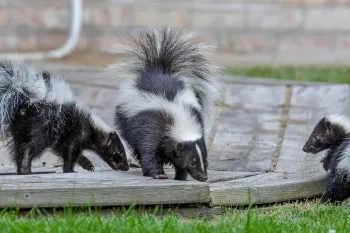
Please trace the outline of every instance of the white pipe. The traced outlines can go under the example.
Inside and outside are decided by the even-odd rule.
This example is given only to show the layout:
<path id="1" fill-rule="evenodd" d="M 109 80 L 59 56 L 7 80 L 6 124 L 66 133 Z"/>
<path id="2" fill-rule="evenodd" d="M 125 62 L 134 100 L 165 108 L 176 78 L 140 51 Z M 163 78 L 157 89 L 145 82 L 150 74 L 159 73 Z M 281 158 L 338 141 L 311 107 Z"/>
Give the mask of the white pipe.
<path id="1" fill-rule="evenodd" d="M 32 60 L 39 60 L 53 58 L 62 58 L 70 54 L 75 47 L 79 39 L 82 23 L 82 0 L 71 0 L 72 5 L 71 9 L 72 11 L 72 19 L 69 37 L 63 46 L 57 49 L 49 51 L 44 52 L 24 53 L 0 53 L 0 59 L 9 59 Z"/>

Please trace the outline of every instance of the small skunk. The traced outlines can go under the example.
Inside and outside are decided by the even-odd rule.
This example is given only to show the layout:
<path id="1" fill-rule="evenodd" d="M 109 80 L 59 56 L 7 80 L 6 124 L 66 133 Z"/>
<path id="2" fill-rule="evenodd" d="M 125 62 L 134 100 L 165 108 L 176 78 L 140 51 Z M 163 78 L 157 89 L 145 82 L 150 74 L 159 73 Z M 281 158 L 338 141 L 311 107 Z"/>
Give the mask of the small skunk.
<path id="1" fill-rule="evenodd" d="M 323 168 L 328 172 L 326 182 L 326 190 L 321 199 L 322 203 L 331 202 L 329 203 L 341 202 L 350 196 L 350 121 L 345 115 L 332 115 L 322 118 L 317 124 L 303 148 L 303 152 L 315 154 L 327 149 L 328 149 L 326 156 L 321 161 L 323 164 Z"/>
<path id="2" fill-rule="evenodd" d="M 169 163 L 175 167 L 175 180 L 186 180 L 188 174 L 198 181 L 204 181 L 208 180 L 207 171 L 208 164 L 206 143 L 204 137 L 204 127 L 215 113 L 215 108 L 221 94 L 221 83 L 217 76 L 216 69 L 203 53 L 204 46 L 197 44 L 191 43 L 192 36 L 175 29 L 165 28 L 159 30 L 146 30 L 140 33 L 140 38 L 130 38 L 131 46 L 123 46 L 122 49 L 126 52 L 136 56 L 136 60 L 110 65 L 106 72 L 116 78 L 118 91 L 116 95 L 116 103 L 115 124 L 120 134 L 135 158 L 141 165 L 144 176 L 150 176 L 156 179 L 168 179 L 162 166 Z"/>
<path id="3" fill-rule="evenodd" d="M 61 78 L 46 71 L 39 71 L 32 67 L 15 61 L 6 61 L 0 63 L 0 132 L 3 137 L 17 167 L 17 174 L 31 174 L 31 161 L 41 156 L 45 150 L 50 149 L 58 156 L 63 159 L 63 173 L 73 172 L 74 164 L 78 161 L 82 167 L 88 170 L 94 170 L 89 159 L 82 155 L 83 150 L 87 149 L 96 152 L 112 169 L 125 171 L 129 169 L 124 148 L 117 133 L 108 126 L 99 118 L 93 115 L 76 101 L 68 84 Z"/>

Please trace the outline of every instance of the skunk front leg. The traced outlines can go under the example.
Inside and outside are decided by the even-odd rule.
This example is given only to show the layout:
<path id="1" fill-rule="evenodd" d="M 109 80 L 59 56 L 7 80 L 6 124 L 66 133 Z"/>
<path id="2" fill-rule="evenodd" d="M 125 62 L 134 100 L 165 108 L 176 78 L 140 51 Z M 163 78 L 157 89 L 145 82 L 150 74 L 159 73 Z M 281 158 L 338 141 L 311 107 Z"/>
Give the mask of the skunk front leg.
<path id="1" fill-rule="evenodd" d="M 332 204 L 343 201 L 350 196 L 350 183 L 348 180 L 348 174 L 340 173 L 336 172 L 332 172 L 330 173 L 329 173 L 326 179 L 326 190 L 321 199 L 322 204 L 323 203 L 332 203 Z"/>
<path id="2" fill-rule="evenodd" d="M 31 171 L 31 167 L 33 158 L 40 156 L 42 154 L 43 150 L 40 146 L 36 145 L 36 147 L 28 148 L 23 150 L 21 149 L 17 150 L 16 153 L 17 173 L 17 174 L 22 175 L 28 175 L 32 173 Z"/>
<path id="3" fill-rule="evenodd" d="M 164 173 L 163 164 L 161 160 L 154 154 L 150 154 L 146 153 L 148 154 L 141 154 L 141 164 L 144 177 L 145 176 L 150 176 L 154 178 L 155 179 L 166 179 L 169 177 Z"/>
<path id="4" fill-rule="evenodd" d="M 74 146 L 70 146 L 64 150 L 65 152 L 63 155 L 63 173 L 69 173 L 76 172 L 72 169 L 74 169 L 74 165 L 76 162 L 79 156 L 80 154 L 81 156 L 82 151 Z"/>
<path id="5" fill-rule="evenodd" d="M 90 171 L 94 171 L 95 169 L 92 163 L 87 157 L 82 154 L 78 157 L 77 162 L 83 169 Z"/>
<path id="6" fill-rule="evenodd" d="M 15 152 L 15 157 L 17 168 L 17 174 L 20 175 L 26 175 L 31 174 L 31 161 L 29 157 L 29 149 L 24 150 L 18 149 Z"/>
<path id="7" fill-rule="evenodd" d="M 175 166 L 175 180 L 185 180 L 187 179 L 187 175 L 188 175 L 186 171 L 183 169 L 179 168 Z"/>

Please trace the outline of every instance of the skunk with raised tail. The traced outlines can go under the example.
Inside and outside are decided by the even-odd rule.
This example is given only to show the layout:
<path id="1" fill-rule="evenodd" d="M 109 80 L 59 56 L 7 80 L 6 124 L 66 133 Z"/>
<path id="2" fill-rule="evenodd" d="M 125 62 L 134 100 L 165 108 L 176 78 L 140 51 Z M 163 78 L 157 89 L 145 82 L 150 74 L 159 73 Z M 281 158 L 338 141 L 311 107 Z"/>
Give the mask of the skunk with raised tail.
<path id="1" fill-rule="evenodd" d="M 91 150 L 97 153 L 112 169 L 125 171 L 129 169 L 124 148 L 116 131 L 103 122 L 99 117 L 92 115 L 90 111 L 83 107 L 76 101 L 69 86 L 63 79 L 46 71 L 39 71 L 33 67 L 17 61 L 6 61 L 0 63 L 0 133 L 5 142 L 16 165 L 18 174 L 30 174 L 32 160 L 41 156 L 46 150 L 51 149 L 53 153 L 63 159 L 63 173 L 73 172 L 74 165 L 77 161 L 84 169 L 93 170 L 93 166 L 88 158 L 82 155 L 83 150 Z"/>
<path id="2" fill-rule="evenodd" d="M 206 143 L 204 137 L 204 129 L 211 117 L 215 116 L 216 104 L 220 98 L 222 89 L 220 80 L 217 74 L 217 70 L 209 60 L 204 52 L 205 46 L 195 43 L 192 36 L 180 30 L 168 28 L 164 28 L 160 30 L 152 29 L 142 31 L 139 37 L 131 37 L 129 46 L 121 46 L 124 51 L 136 56 L 135 60 L 110 65 L 106 72 L 116 77 L 117 84 L 115 124 L 122 138 L 133 153 L 133 155 L 141 165 L 144 176 L 150 176 L 156 179 L 168 179 L 163 168 L 163 164 L 171 164 L 175 169 L 175 180 L 186 180 L 188 174 L 198 181 L 204 181 L 208 179 L 207 170 L 208 164 Z"/>
<path id="3" fill-rule="evenodd" d="M 321 202 L 325 203 L 327 202 L 332 203 L 341 202 L 350 196 L 350 121 L 345 115 L 329 115 L 321 119 L 315 127 L 309 138 L 303 148 L 303 152 L 315 154 L 328 149 L 326 156 L 321 161 L 323 164 L 323 168 L 327 171 L 326 186 L 326 190 L 321 199 Z"/>

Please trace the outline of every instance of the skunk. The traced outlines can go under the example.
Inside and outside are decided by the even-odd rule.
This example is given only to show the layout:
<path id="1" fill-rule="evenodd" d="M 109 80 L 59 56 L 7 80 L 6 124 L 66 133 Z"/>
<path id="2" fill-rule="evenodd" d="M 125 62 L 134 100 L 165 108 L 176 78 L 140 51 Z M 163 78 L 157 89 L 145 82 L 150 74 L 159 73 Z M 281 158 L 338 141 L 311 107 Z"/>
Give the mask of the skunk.
<path id="1" fill-rule="evenodd" d="M 323 168 L 327 171 L 326 186 L 326 190 L 321 199 L 322 204 L 327 202 L 332 203 L 341 202 L 350 196 L 350 121 L 345 115 L 330 115 L 325 117 L 324 117 L 318 122 L 303 148 L 303 152 L 315 154 L 324 150 L 328 150 L 325 157 L 321 161 L 323 164 Z"/>
<path id="2" fill-rule="evenodd" d="M 55 154 L 63 159 L 63 173 L 73 172 L 74 164 L 78 161 L 86 170 L 94 170 L 91 162 L 81 153 L 86 149 L 94 151 L 112 168 L 116 170 L 120 169 L 125 171 L 129 169 L 124 148 L 116 131 L 107 125 L 98 117 L 93 115 L 75 100 L 69 85 L 61 78 L 46 71 L 39 71 L 32 67 L 16 61 L 6 61 L 0 63 L 0 132 L 17 167 L 17 174 L 31 174 L 31 164 L 32 160 L 41 156 L 49 148 Z"/>
<path id="3" fill-rule="evenodd" d="M 120 47 L 126 52 L 136 56 L 135 60 L 109 65 L 106 73 L 113 76 L 117 82 L 115 125 L 122 138 L 130 149 L 134 158 L 141 164 L 143 176 L 150 176 L 156 179 L 168 179 L 164 172 L 163 165 L 170 164 L 175 168 L 175 180 L 186 180 L 188 174 L 198 181 L 206 181 L 208 164 L 206 143 L 204 137 L 204 128 L 208 123 L 209 119 L 215 115 L 216 105 L 221 95 L 221 83 L 216 69 L 205 55 L 203 45 L 192 43 L 192 36 L 180 30 L 168 28 L 162 28 L 161 30 L 151 29 L 142 31 L 139 38 L 131 37 L 129 46 Z"/>

